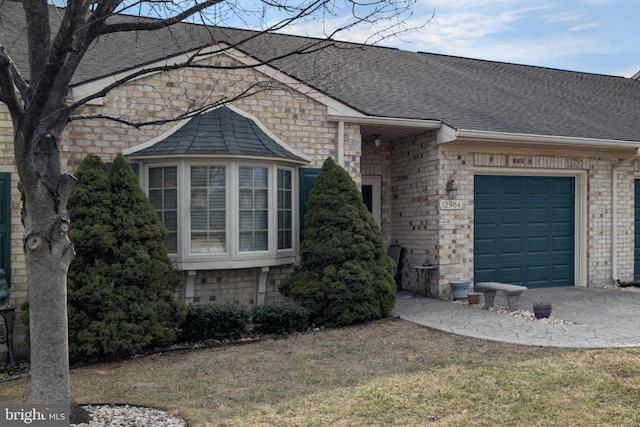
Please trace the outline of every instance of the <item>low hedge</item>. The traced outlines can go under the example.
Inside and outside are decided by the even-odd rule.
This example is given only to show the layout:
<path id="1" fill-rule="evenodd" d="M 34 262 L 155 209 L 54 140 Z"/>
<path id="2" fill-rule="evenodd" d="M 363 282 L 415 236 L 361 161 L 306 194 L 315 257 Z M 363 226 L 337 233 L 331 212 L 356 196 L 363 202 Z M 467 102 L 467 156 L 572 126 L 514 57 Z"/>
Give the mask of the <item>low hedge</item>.
<path id="1" fill-rule="evenodd" d="M 252 310 L 236 304 L 198 304 L 188 306 L 185 320 L 182 326 L 179 339 L 183 342 L 202 342 L 210 340 L 236 340 L 248 335 L 251 325 L 254 332 L 260 334 L 276 334 L 280 335 L 304 331 L 309 327 L 309 310 L 294 304 L 279 304 L 259 306 Z"/>
<path id="2" fill-rule="evenodd" d="M 309 327 L 309 318 L 310 314 L 309 310 L 297 305 L 291 304 L 275 304 L 273 305 L 265 305 L 256 307 L 253 312 L 252 320 L 255 332 L 263 334 L 286 334 L 304 331 Z"/>
<path id="3" fill-rule="evenodd" d="M 251 312 L 248 308 L 235 304 L 199 304 L 187 306 L 187 314 L 182 326 L 182 330 L 180 336 L 180 340 L 186 342 L 199 342 L 211 340 L 236 340 L 241 338 L 247 334 L 248 323 L 251 316 Z"/>

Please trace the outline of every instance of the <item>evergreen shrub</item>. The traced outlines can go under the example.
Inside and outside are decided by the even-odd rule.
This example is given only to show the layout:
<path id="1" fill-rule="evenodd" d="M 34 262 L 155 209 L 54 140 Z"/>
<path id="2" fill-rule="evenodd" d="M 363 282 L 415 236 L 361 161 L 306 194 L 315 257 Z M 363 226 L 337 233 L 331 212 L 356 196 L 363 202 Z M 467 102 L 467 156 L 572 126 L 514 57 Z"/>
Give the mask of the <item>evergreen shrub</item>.
<path id="1" fill-rule="evenodd" d="M 293 304 L 273 304 L 271 305 L 264 305 L 256 307 L 253 311 L 252 322 L 254 327 L 254 331 L 261 334 L 276 334 L 281 335 L 296 332 L 302 332 L 308 329 L 309 325 L 309 311 L 303 307 Z"/>
<path id="2" fill-rule="evenodd" d="M 251 316 L 251 311 L 246 307 L 236 304 L 196 304 L 188 306 L 186 317 L 182 325 L 180 336 L 180 341 L 185 342 L 202 342 L 210 340 L 237 340 L 247 335 L 248 324 Z"/>
<path id="3" fill-rule="evenodd" d="M 388 317 L 395 306 L 396 285 L 394 279 L 394 262 L 387 256 L 380 229 L 363 202 L 361 193 L 348 173 L 329 157 L 324 163 L 315 185 L 309 196 L 305 218 L 304 238 L 300 252 L 301 261 L 291 274 L 281 281 L 279 289 L 282 294 L 299 302 L 311 312 L 310 321 L 318 325 L 333 326 L 350 324 L 355 322 Z"/>
<path id="4" fill-rule="evenodd" d="M 181 285 L 181 274 L 174 266 L 164 245 L 166 230 L 158 218 L 154 207 L 140 187 L 137 177 L 122 155 L 116 157 L 109 172 L 105 163 L 97 156 L 91 155 L 84 159 L 76 173 L 78 180 L 67 205 L 71 220 L 70 237 L 75 246 L 76 256 L 70 266 L 68 281 L 69 349 L 71 363 L 99 360 L 108 360 L 127 355 L 144 348 L 167 345 L 176 341 L 178 328 L 181 324 L 186 312 L 184 304 L 176 300 L 175 293 Z"/>

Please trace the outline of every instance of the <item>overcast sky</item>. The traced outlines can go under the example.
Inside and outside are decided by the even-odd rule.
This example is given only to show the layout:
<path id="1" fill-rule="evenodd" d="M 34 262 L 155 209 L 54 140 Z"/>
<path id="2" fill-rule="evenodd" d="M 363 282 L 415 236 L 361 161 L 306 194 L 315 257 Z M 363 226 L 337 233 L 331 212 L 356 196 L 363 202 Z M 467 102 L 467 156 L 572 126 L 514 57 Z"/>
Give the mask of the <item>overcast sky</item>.
<path id="1" fill-rule="evenodd" d="M 380 44 L 411 51 L 420 51 L 491 60 L 629 77 L 640 71 L 640 0 L 419 0 L 414 7 L 412 20 L 417 24 L 425 21 L 433 15 L 431 20 L 422 30 L 406 33 L 399 39 L 386 40 Z M 361 29 L 362 33 L 355 31 L 343 34 L 340 38 L 356 42 L 364 41 L 366 29 Z M 315 35 L 312 23 L 292 29 L 300 35 Z"/>

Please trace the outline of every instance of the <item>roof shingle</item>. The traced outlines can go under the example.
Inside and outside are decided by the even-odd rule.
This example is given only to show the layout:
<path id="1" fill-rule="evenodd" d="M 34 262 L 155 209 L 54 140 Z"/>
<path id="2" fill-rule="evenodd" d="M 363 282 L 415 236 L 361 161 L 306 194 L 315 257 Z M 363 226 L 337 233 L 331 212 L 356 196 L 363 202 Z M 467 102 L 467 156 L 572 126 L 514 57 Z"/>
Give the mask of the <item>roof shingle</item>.
<path id="1" fill-rule="evenodd" d="M 183 23 L 157 33 L 120 33 L 101 38 L 86 55 L 72 84 L 78 84 L 220 41 L 230 42 L 245 40 L 236 47 L 263 61 L 317 43 L 328 43 L 329 47 L 306 54 L 298 54 L 277 60 L 272 65 L 290 76 L 367 115 L 392 118 L 437 120 L 457 129 L 609 140 L 640 141 L 640 82 L 634 79 L 464 58 L 339 42 L 324 42 L 318 39 L 278 34 L 263 34 L 246 41 L 253 31 L 204 26 Z M 0 6 L 4 26 L 0 41 L 6 47 L 26 75 L 26 41 L 23 33 L 24 17 L 20 2 L 5 1 Z M 119 17 L 115 19 L 139 19 L 132 17 Z"/>
<path id="2" fill-rule="evenodd" d="M 223 155 L 254 156 L 292 160 L 298 162 L 307 160 L 288 150 L 268 135 L 252 120 L 237 113 L 226 107 L 222 107 L 206 113 L 195 116 L 184 125 L 162 140 L 157 142 L 153 145 L 132 153 L 136 156 L 152 156 L 165 155 L 169 156 L 192 155 Z"/>

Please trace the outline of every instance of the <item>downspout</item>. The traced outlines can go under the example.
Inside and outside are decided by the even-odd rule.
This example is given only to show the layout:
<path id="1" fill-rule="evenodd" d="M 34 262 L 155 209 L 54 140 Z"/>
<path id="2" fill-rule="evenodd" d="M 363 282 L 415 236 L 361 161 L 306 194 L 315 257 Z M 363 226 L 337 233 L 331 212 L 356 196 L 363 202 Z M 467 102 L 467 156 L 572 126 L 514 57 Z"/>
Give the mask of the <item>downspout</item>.
<path id="1" fill-rule="evenodd" d="M 617 271 L 617 247 L 618 243 L 617 234 L 617 206 L 618 202 L 617 179 L 617 172 L 619 167 L 626 163 L 634 160 L 640 157 L 640 147 L 636 147 L 636 153 L 628 158 L 620 160 L 612 166 L 612 240 L 611 253 L 612 279 L 615 285 L 619 279 Z"/>
<path id="2" fill-rule="evenodd" d="M 337 162 L 339 166 L 344 167 L 344 142 L 345 132 L 344 121 L 338 121 L 338 135 L 337 158 Z"/>

